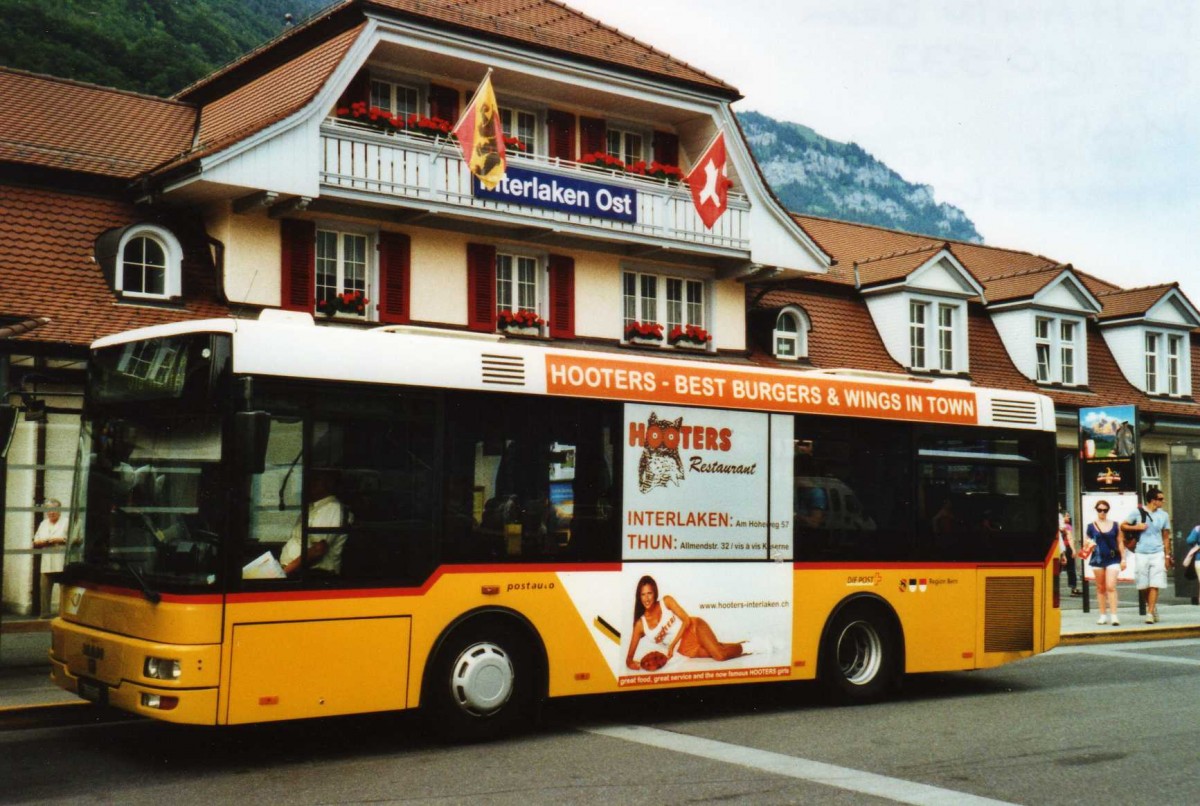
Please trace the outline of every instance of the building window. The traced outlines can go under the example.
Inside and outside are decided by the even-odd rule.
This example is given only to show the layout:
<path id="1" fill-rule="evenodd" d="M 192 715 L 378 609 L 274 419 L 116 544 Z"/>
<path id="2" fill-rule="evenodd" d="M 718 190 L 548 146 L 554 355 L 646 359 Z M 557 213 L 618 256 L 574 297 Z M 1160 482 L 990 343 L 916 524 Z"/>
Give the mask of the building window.
<path id="1" fill-rule="evenodd" d="M 343 294 L 361 293 L 364 297 L 368 297 L 369 270 L 368 259 L 368 239 L 367 235 L 329 230 L 317 230 L 315 270 L 315 294 L 318 307 L 323 303 L 332 304 L 335 298 Z"/>
<path id="2" fill-rule="evenodd" d="M 408 86 L 384 81 L 372 80 L 370 84 L 370 106 L 382 109 L 406 119 L 411 115 L 419 115 L 420 111 L 418 90 Z"/>
<path id="3" fill-rule="evenodd" d="M 539 152 L 537 116 L 532 112 L 516 109 L 501 107 L 500 112 L 503 131 L 506 136 L 518 139 L 524 146 L 523 150 L 518 149 L 519 153 L 535 154 Z"/>
<path id="4" fill-rule="evenodd" d="M 776 358 L 787 360 L 795 360 L 807 357 L 807 339 L 808 323 L 807 316 L 798 309 L 789 308 L 782 311 L 777 316 L 773 333 L 773 353 Z"/>
<path id="5" fill-rule="evenodd" d="M 1152 487 L 1163 489 L 1162 467 L 1164 463 L 1164 455 L 1158 454 L 1142 453 L 1142 476 L 1141 481 L 1142 499 L 1144 503 L 1146 492 Z"/>
<path id="6" fill-rule="evenodd" d="M 651 324 L 658 322 L 657 303 L 658 278 L 654 275 L 628 272 L 623 275 L 623 327 L 627 327 L 635 322 Z"/>
<path id="7" fill-rule="evenodd" d="M 914 368 L 924 368 L 926 364 L 926 326 L 929 304 L 921 302 L 911 301 L 910 306 L 910 365 Z"/>
<path id="8" fill-rule="evenodd" d="M 1166 364 L 1167 394 L 1177 397 L 1181 392 L 1181 375 L 1183 344 L 1183 336 L 1173 334 L 1167 336 L 1167 360 Z"/>
<path id="9" fill-rule="evenodd" d="M 1035 338 L 1037 367 L 1036 376 L 1038 382 L 1047 383 L 1051 382 L 1051 366 L 1052 344 L 1051 330 L 1052 320 L 1040 317 L 1035 320 Z"/>
<path id="10" fill-rule="evenodd" d="M 508 311 L 527 311 L 539 313 L 540 304 L 539 283 L 539 259 L 530 256 L 498 253 L 496 259 L 496 294 L 497 312 Z"/>
<path id="11" fill-rule="evenodd" d="M 962 329 L 965 321 L 963 306 L 955 303 L 914 300 L 909 300 L 910 368 L 916 370 L 956 372 L 965 370 L 965 357 Z"/>
<path id="12" fill-rule="evenodd" d="M 1035 321 L 1036 380 L 1040 383 L 1061 383 L 1065 385 L 1074 385 L 1081 382 L 1080 366 L 1076 360 L 1080 350 L 1079 337 L 1082 329 L 1078 321 L 1053 317 L 1038 316 Z"/>
<path id="13" fill-rule="evenodd" d="M 1145 331 L 1144 339 L 1145 390 L 1149 395 L 1184 396 L 1191 394 L 1190 376 L 1191 372 L 1188 338 L 1186 334 L 1154 331 Z"/>
<path id="14" fill-rule="evenodd" d="M 1063 320 L 1060 324 L 1060 365 L 1062 376 L 1062 382 L 1066 385 L 1073 385 L 1075 381 L 1075 363 L 1076 323 Z"/>
<path id="15" fill-rule="evenodd" d="M 660 325 L 665 338 L 675 328 L 686 329 L 689 325 L 704 329 L 706 318 L 706 293 L 704 281 L 700 280 L 637 272 L 624 272 L 622 279 L 622 333 L 626 334 L 633 323 L 645 326 Z M 664 297 L 660 306 L 660 294 Z"/>
<path id="16" fill-rule="evenodd" d="M 123 230 L 118 246 L 119 263 L 115 272 L 115 289 L 124 297 L 152 299 L 167 299 L 181 295 L 182 248 L 173 234 L 163 228 L 151 225 L 137 225 Z"/>
<path id="17" fill-rule="evenodd" d="M 954 308 L 948 305 L 938 304 L 938 334 L 939 368 L 943 371 L 954 371 Z"/>
<path id="18" fill-rule="evenodd" d="M 606 132 L 606 154 L 621 160 L 627 164 L 631 164 L 644 160 L 643 142 L 644 138 L 640 133 L 609 127 Z"/>
<path id="19" fill-rule="evenodd" d="M 165 284 L 167 268 L 166 251 L 161 242 L 151 236 L 141 236 L 130 239 L 122 253 L 122 288 L 127 293 L 151 296 L 163 296 L 165 292 Z"/>

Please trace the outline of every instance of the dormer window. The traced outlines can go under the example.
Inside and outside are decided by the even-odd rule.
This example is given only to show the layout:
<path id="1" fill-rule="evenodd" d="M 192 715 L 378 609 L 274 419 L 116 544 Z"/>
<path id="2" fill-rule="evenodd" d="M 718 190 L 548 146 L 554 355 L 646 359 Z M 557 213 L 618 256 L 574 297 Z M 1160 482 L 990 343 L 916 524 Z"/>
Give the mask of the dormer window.
<path id="1" fill-rule="evenodd" d="M 1070 319 L 1048 316 L 1038 316 L 1035 321 L 1036 379 L 1040 383 L 1060 383 L 1064 385 L 1074 385 L 1078 383 L 1078 377 L 1076 357 L 1080 348 L 1078 338 L 1081 331 L 1080 322 Z"/>
<path id="2" fill-rule="evenodd" d="M 799 308 L 789 307 L 781 311 L 776 318 L 772 336 L 773 354 L 777 359 L 788 360 L 797 360 L 807 357 L 807 332 L 809 328 L 808 318 Z"/>
<path id="3" fill-rule="evenodd" d="M 965 350 L 963 346 L 965 311 L 962 303 L 912 299 L 909 302 L 909 367 L 914 370 L 949 372 L 965 371 Z"/>
<path id="4" fill-rule="evenodd" d="M 172 233 L 163 228 L 151 225 L 138 225 L 124 230 L 118 248 L 119 264 L 116 268 L 115 281 L 116 290 L 123 296 L 129 298 L 166 299 L 181 296 L 181 276 L 182 248 Z"/>
<path id="5" fill-rule="evenodd" d="M 1171 396 L 1180 396 L 1190 392 L 1185 386 L 1185 378 L 1189 375 L 1185 336 L 1181 334 L 1149 331 L 1145 333 L 1145 388 L 1147 393 Z"/>

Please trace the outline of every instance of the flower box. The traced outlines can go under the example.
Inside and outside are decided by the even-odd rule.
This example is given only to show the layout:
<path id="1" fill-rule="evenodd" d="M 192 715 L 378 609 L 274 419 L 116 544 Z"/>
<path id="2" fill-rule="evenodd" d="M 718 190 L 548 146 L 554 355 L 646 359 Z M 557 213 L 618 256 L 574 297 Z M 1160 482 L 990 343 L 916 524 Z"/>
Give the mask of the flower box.
<path id="1" fill-rule="evenodd" d="M 316 312 L 329 318 L 337 317 L 342 318 L 361 318 L 365 316 L 368 301 L 361 290 L 339 294 L 327 299 L 321 298 L 317 299 L 315 305 Z"/>
<path id="2" fill-rule="evenodd" d="M 624 338 L 627 343 L 641 345 L 661 346 L 663 339 L 663 325 L 656 323 L 650 323 L 630 322 L 624 330 Z"/>
<path id="3" fill-rule="evenodd" d="M 697 349 L 702 350 L 707 349 L 712 337 L 704 328 L 694 325 L 688 325 L 684 327 L 677 325 L 668 333 L 668 343 L 674 347 L 686 349 Z"/>
<path id="4" fill-rule="evenodd" d="M 526 310 L 503 310 L 497 314 L 497 330 L 506 335 L 529 336 L 541 336 L 545 320 L 534 311 Z"/>

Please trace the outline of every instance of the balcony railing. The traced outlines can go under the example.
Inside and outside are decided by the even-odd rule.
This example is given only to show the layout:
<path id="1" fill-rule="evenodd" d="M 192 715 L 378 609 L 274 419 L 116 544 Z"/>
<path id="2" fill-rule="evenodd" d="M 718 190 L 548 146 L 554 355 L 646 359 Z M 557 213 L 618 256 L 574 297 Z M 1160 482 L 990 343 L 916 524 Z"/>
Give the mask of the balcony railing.
<path id="1" fill-rule="evenodd" d="M 636 220 L 630 223 L 518 203 L 476 197 L 472 190 L 472 179 L 456 143 L 409 133 L 383 133 L 349 121 L 329 120 L 322 127 L 323 162 L 321 180 L 324 188 L 350 191 L 357 195 L 418 201 L 431 209 L 468 208 L 526 220 L 532 224 L 599 237 L 623 235 L 675 244 L 685 244 L 741 252 L 749 250 L 749 203 L 744 195 L 730 193 L 728 209 L 709 231 L 696 213 L 687 186 L 560 160 L 509 152 L 509 165 L 531 169 L 550 177 L 559 176 L 599 182 L 609 186 L 637 190 Z"/>

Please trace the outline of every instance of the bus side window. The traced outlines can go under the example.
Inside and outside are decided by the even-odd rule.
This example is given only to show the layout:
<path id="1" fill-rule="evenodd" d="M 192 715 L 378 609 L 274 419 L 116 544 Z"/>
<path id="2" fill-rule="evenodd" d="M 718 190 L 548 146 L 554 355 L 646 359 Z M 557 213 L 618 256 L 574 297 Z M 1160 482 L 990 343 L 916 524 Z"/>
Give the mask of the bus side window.
<path id="1" fill-rule="evenodd" d="M 252 475 L 250 481 L 249 528 L 242 558 L 243 565 L 247 566 L 257 560 L 259 568 L 273 568 L 266 555 L 277 561 L 300 515 L 303 468 L 303 424 L 301 418 L 271 418 L 263 471 Z M 243 576 L 249 578 L 270 578 L 279 576 L 267 570 L 256 572 L 244 566 Z"/>

